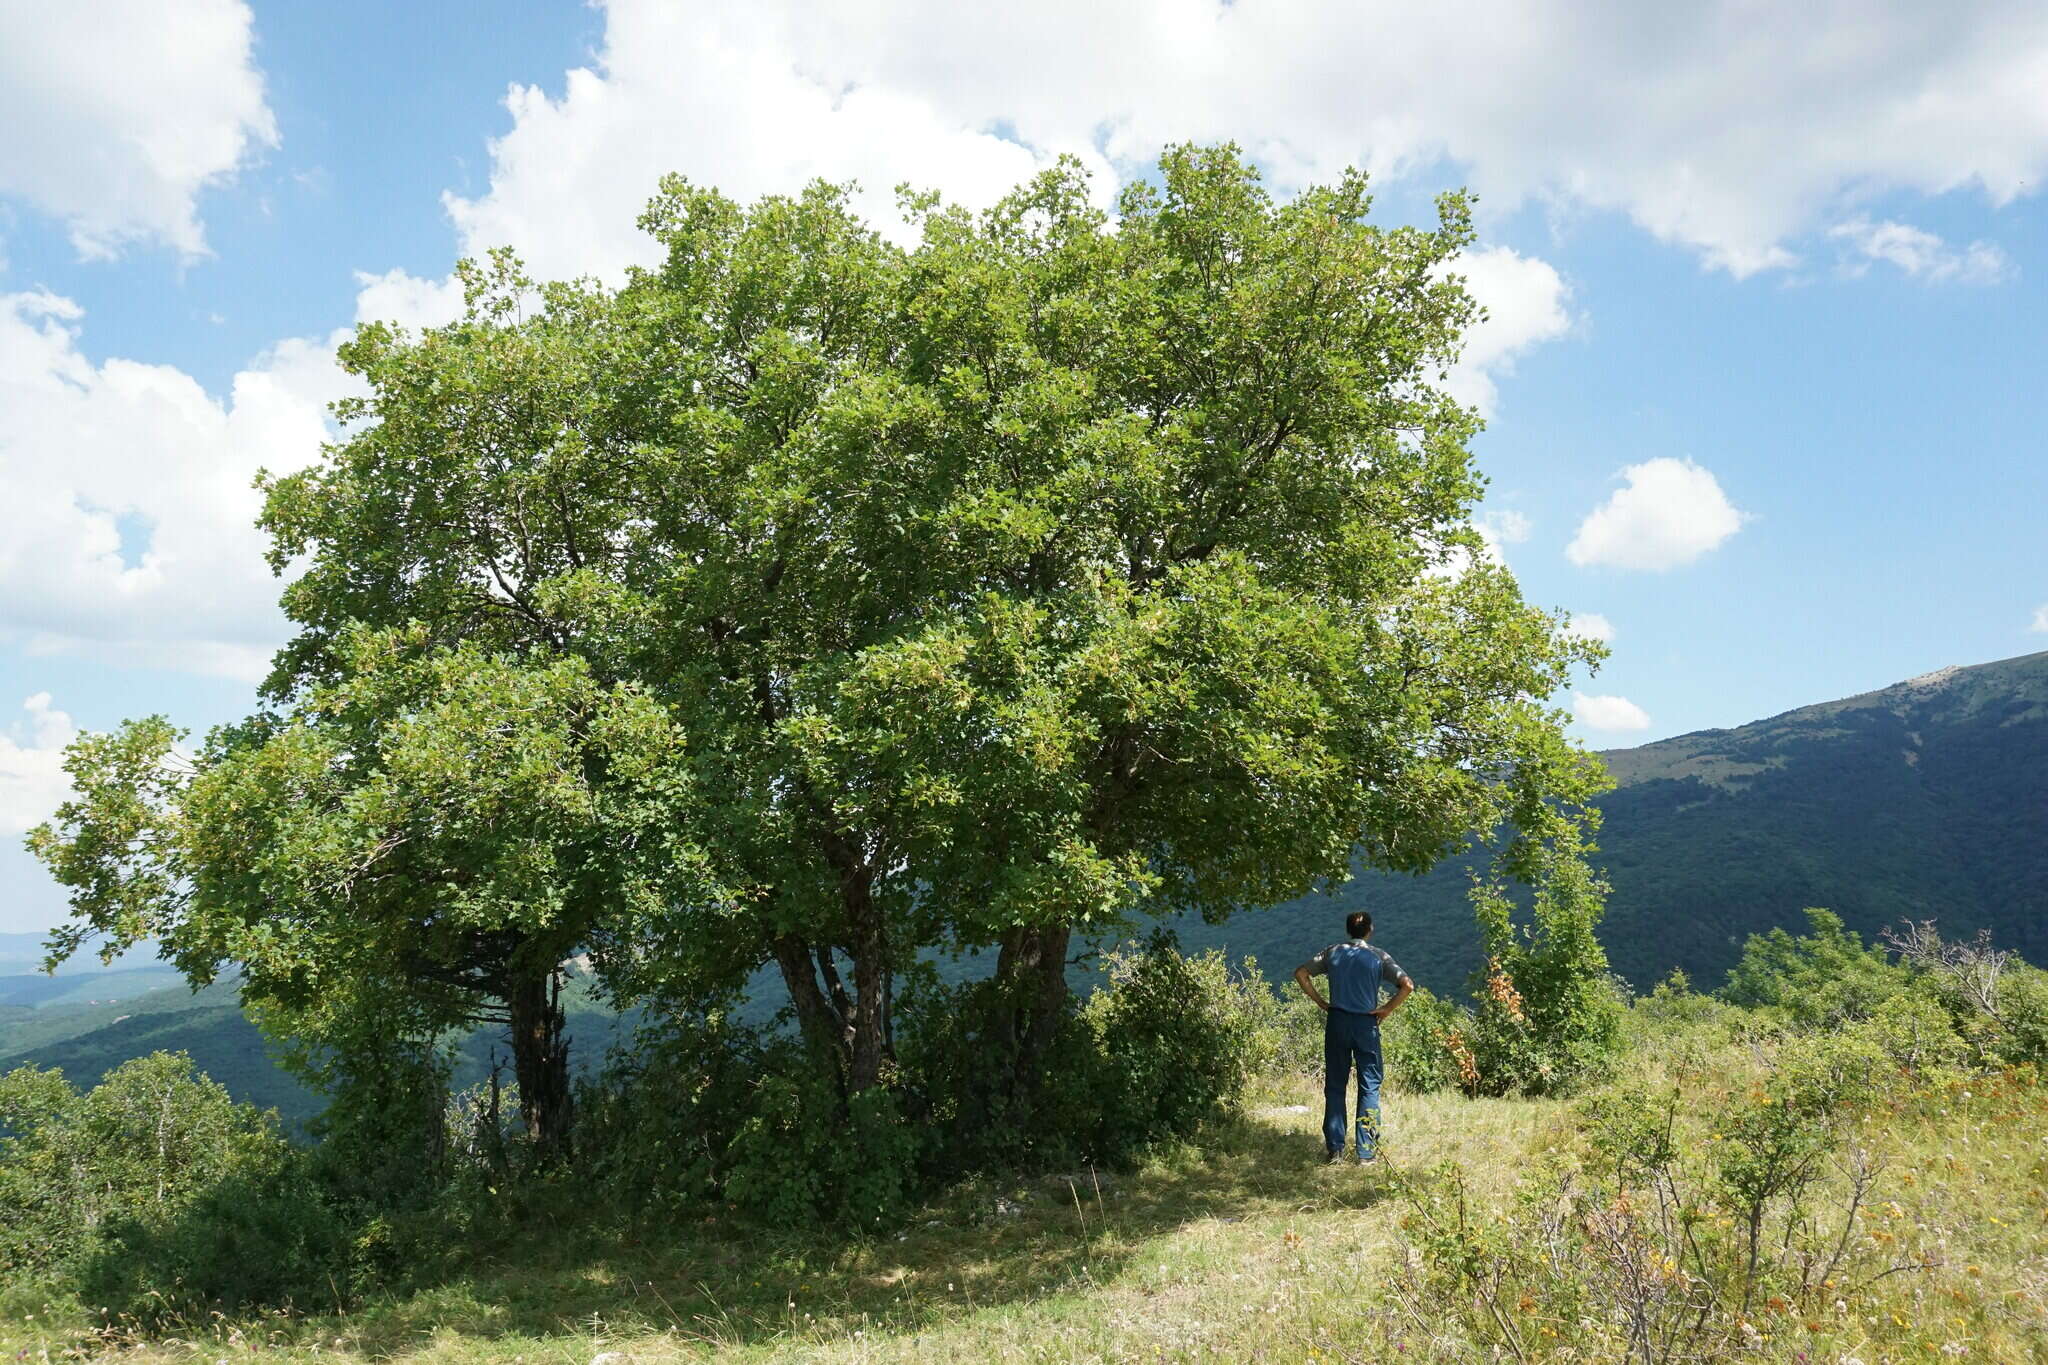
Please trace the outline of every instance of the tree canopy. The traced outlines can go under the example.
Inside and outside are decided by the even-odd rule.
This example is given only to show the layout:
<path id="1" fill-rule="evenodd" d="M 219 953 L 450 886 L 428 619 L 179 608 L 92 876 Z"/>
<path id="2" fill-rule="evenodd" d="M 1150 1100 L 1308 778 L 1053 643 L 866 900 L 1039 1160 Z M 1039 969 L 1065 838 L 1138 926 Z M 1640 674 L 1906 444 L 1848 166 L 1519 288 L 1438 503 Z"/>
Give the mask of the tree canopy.
<path id="1" fill-rule="evenodd" d="M 74 892 L 83 934 L 159 935 L 190 971 L 237 961 L 299 1010 L 341 981 L 401 993 L 416 1030 L 544 980 L 562 955 L 587 949 L 616 997 L 659 1003 L 733 989 L 761 964 L 778 967 L 805 1035 L 851 1094 L 888 1081 L 894 979 L 923 952 L 995 948 L 1002 1065 L 1023 1076 L 1062 1017 L 1072 942 L 1173 910 L 1219 918 L 1346 878 L 1357 865 L 1418 872 L 1476 839 L 1499 840 L 1514 871 L 1555 840 L 1600 779 L 1546 699 L 1600 647 L 1568 637 L 1486 558 L 1471 519 L 1484 487 L 1467 447 L 1480 423 L 1442 385 L 1476 310 L 1455 269 L 1472 236 L 1465 199 L 1444 195 L 1435 228 L 1377 226 L 1362 175 L 1276 203 L 1235 148 L 1176 147 L 1104 212 L 1076 164 L 1055 167 L 980 214 L 905 193 L 915 244 L 901 247 L 855 216 L 842 186 L 744 205 L 671 177 L 641 219 L 665 257 L 613 290 L 588 281 L 534 285 L 505 254 L 465 268 L 466 315 L 422 334 L 365 325 L 341 353 L 367 391 L 337 408 L 347 434 L 312 468 L 269 481 L 265 519 L 297 636 L 278 654 L 262 715 L 216 733 L 184 775 L 167 774 L 169 727 L 148 721 L 74 750 L 81 794 L 36 843 Z"/>

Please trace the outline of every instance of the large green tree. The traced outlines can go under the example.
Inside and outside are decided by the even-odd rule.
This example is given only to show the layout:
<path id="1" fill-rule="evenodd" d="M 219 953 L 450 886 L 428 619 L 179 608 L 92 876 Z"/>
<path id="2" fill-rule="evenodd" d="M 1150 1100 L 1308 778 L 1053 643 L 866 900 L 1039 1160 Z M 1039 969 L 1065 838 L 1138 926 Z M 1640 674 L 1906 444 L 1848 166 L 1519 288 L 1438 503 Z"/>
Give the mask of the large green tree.
<path id="1" fill-rule="evenodd" d="M 1596 647 L 1569 639 L 1482 555 L 1472 517 L 1483 488 L 1467 446 L 1479 423 L 1440 384 L 1476 311 L 1455 270 L 1471 234 L 1464 200 L 1445 196 L 1434 228 L 1376 226 L 1360 175 L 1275 203 L 1235 149 L 1179 147 L 1104 213 L 1078 167 L 1063 163 L 978 215 L 907 194 L 915 246 L 885 240 L 829 185 L 747 206 L 672 178 L 643 217 L 666 257 L 613 291 L 587 283 L 533 287 L 505 257 L 470 270 L 467 316 L 418 336 L 367 326 L 342 353 L 368 393 L 340 410 L 351 432 L 318 466 L 271 483 L 266 517 L 278 566 L 303 565 L 284 602 L 300 629 L 266 686 L 271 704 L 296 717 L 362 669 L 360 638 L 404 640 L 408 657 L 489 659 L 509 679 L 575 664 L 588 687 L 658 707 L 685 759 L 668 791 L 669 851 L 640 870 L 633 896 L 583 899 L 554 942 L 587 944 L 622 997 L 703 991 L 773 962 L 809 1041 L 851 1092 L 887 1078 L 895 975 L 928 949 L 993 948 L 1000 1017 L 991 1069 L 1022 1085 L 1062 1018 L 1073 941 L 1175 909 L 1222 917 L 1346 877 L 1356 865 L 1419 871 L 1476 837 L 1501 837 L 1511 865 L 1551 839 L 1598 780 L 1545 700 Z M 394 904 L 438 884 L 426 866 L 395 873 Z"/>

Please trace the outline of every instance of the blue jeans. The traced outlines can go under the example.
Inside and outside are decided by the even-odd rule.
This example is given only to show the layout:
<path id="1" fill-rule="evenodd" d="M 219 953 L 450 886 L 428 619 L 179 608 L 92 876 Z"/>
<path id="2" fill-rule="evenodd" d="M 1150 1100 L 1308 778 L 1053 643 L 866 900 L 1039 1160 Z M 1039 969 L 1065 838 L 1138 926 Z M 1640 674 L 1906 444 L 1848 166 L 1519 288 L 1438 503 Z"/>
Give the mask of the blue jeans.
<path id="1" fill-rule="evenodd" d="M 1324 1133 L 1327 1152 L 1341 1153 L 1345 1145 L 1347 1122 L 1346 1091 L 1354 1066 L 1359 1078 L 1356 1126 L 1358 1160 L 1369 1160 L 1375 1155 L 1380 1129 L 1379 1090 L 1383 1073 L 1379 1021 L 1370 1015 L 1353 1013 L 1332 1008 L 1325 1016 L 1325 1100 Z"/>

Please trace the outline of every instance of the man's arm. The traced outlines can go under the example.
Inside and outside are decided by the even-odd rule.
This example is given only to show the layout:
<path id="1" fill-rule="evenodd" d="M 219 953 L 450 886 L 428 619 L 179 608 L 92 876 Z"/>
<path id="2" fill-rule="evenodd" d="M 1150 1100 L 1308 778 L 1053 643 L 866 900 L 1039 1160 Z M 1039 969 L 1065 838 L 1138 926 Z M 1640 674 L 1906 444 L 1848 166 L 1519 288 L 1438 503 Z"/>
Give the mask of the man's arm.
<path id="1" fill-rule="evenodd" d="M 1311 971 L 1311 964 L 1305 963 L 1295 969 L 1294 979 L 1302 991 L 1322 1010 L 1327 1013 L 1331 1007 L 1313 985 Z"/>
<path id="2" fill-rule="evenodd" d="M 1404 973 L 1398 979 L 1396 993 L 1389 1001 L 1378 1009 L 1371 1012 L 1374 1018 L 1383 1020 L 1404 1002 L 1412 992 L 1414 988 L 1413 980 Z"/>

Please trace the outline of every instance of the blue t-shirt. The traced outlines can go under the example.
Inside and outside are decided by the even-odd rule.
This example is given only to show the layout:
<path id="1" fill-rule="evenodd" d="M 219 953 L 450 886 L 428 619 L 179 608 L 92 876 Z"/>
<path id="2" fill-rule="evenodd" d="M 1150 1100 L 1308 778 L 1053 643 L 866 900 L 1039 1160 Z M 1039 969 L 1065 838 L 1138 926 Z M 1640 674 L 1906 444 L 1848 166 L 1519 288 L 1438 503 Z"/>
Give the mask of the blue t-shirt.
<path id="1" fill-rule="evenodd" d="M 1303 965 L 1310 974 L 1327 976 L 1329 984 L 1328 995 L 1332 1008 L 1354 1014 L 1367 1014 L 1379 1007 L 1382 985 L 1391 988 L 1406 974 L 1385 951 L 1362 940 L 1354 940 L 1328 946 Z"/>

